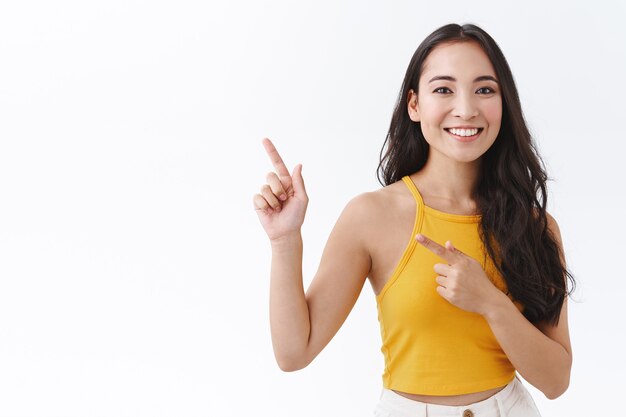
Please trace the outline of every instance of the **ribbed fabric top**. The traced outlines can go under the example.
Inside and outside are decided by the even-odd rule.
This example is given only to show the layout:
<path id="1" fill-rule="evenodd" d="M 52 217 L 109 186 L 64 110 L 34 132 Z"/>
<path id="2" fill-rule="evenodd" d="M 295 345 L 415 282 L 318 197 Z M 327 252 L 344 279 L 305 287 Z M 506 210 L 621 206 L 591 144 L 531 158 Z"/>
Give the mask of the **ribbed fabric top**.
<path id="1" fill-rule="evenodd" d="M 446 213 L 424 205 L 422 197 L 409 176 L 401 178 L 414 196 L 416 203 L 416 215 L 411 238 L 396 268 L 376 298 L 382 341 L 381 351 L 386 362 L 383 376 L 383 387 L 404 392 L 427 395 L 457 395 L 486 390 L 505 385 L 515 378 L 515 369 L 502 349 L 483 316 L 460 309 L 449 302 L 437 292 L 436 273 L 433 269 L 435 263 L 447 262 L 422 246 L 415 239 L 415 235 L 420 232 L 443 246 L 448 239 L 460 250 L 479 261 L 496 287 L 506 293 L 506 284 L 488 255 L 480 239 L 479 230 L 481 215 L 462 215 Z M 519 302 L 513 301 L 519 310 L 523 312 L 523 307 Z"/>

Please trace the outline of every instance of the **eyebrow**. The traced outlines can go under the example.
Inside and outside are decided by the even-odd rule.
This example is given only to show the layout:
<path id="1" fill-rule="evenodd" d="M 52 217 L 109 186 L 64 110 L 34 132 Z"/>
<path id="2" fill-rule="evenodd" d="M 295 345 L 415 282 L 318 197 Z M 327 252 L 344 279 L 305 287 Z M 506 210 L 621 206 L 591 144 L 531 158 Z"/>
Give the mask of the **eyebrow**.
<path id="1" fill-rule="evenodd" d="M 445 75 L 440 75 L 432 78 L 429 82 L 430 83 L 438 80 L 457 81 L 454 77 Z M 488 80 L 493 81 L 499 84 L 499 82 L 492 76 L 488 75 L 484 75 L 478 77 L 473 80 L 474 84 L 476 82 L 484 81 Z"/>

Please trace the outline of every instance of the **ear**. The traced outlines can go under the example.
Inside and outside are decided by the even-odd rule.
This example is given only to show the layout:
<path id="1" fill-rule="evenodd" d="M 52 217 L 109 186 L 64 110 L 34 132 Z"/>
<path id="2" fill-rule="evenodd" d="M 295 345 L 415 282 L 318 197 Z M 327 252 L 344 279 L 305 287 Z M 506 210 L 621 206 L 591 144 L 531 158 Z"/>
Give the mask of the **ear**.
<path id="1" fill-rule="evenodd" d="M 417 94 L 411 88 L 408 93 L 407 102 L 407 108 L 410 119 L 415 122 L 420 122 L 420 117 L 419 108 L 417 100 Z"/>

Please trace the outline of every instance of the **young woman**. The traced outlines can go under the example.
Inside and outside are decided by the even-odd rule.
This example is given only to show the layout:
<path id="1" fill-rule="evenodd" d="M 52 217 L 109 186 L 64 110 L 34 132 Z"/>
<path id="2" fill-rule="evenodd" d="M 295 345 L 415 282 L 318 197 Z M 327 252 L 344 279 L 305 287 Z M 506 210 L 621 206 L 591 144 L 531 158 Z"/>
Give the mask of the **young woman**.
<path id="1" fill-rule="evenodd" d="M 382 390 L 375 416 L 540 416 L 538 409 L 516 372 L 552 400 L 560 396 L 569 385 L 572 356 L 567 317 L 567 277 L 574 287 L 574 278 L 566 268 L 559 227 L 547 211 L 546 174 L 524 120 L 512 73 L 498 45 L 485 31 L 474 25 L 448 24 L 431 33 L 416 50 L 409 65 L 387 135 L 388 147 L 380 163 L 384 188 L 360 194 L 348 202 L 330 234 L 318 270 L 306 294 L 303 289 L 301 229 L 308 201 L 299 163 L 290 174 L 269 138 L 262 141 L 275 167 L 252 202 L 271 243 L 270 321 L 274 352 L 280 369 L 288 372 L 306 367 L 332 339 L 353 307 L 368 276 L 376 297 L 385 365 Z"/>

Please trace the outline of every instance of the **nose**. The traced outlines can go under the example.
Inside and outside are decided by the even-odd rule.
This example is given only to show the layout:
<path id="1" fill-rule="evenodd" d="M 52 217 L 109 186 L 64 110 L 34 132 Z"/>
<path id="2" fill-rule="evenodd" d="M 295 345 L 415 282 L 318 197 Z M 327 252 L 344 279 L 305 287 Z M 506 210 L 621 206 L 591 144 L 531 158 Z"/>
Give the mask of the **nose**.
<path id="1" fill-rule="evenodd" d="M 453 114 L 455 117 L 459 117 L 465 120 L 469 120 L 479 114 L 478 107 L 475 102 L 475 99 L 472 94 L 458 94 L 455 100 L 454 105 Z"/>

